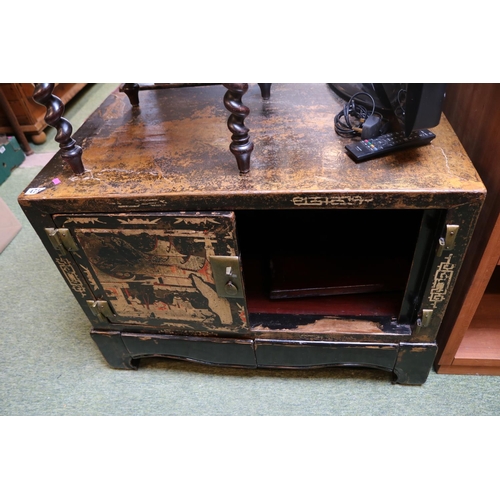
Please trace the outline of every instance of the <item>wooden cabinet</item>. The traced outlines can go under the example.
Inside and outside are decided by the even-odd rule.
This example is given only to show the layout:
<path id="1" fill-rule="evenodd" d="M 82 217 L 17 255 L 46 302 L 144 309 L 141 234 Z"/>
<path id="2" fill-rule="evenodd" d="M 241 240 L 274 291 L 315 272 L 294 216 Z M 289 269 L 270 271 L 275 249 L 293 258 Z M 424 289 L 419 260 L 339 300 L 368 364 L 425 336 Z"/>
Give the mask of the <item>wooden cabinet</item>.
<path id="1" fill-rule="evenodd" d="M 500 254 L 500 143 L 497 138 L 497 131 L 500 124 L 500 84 L 449 84 L 445 106 L 445 113 L 489 191 L 467 254 L 458 284 L 452 296 L 449 308 L 439 334 L 440 351 L 436 360 L 436 370 L 440 373 L 500 375 L 500 270 L 498 266 Z"/>
<path id="2" fill-rule="evenodd" d="M 485 188 L 445 118 L 437 129 L 433 144 L 357 165 L 343 151 L 347 141 L 334 133 L 334 117 L 342 105 L 325 84 L 275 84 L 273 98 L 263 102 L 257 85 L 246 94 L 245 103 L 251 110 L 248 121 L 255 146 L 250 173 L 239 175 L 227 143 L 227 113 L 221 102 L 222 87 L 181 88 L 141 94 L 141 108 L 132 108 L 125 95 L 114 92 L 74 135 L 83 148 L 84 173 L 76 176 L 57 154 L 19 197 L 19 202 L 92 325 L 91 334 L 108 363 L 115 368 L 135 368 L 143 356 L 166 356 L 228 366 L 306 368 L 340 365 L 374 367 L 392 372 L 397 383 L 420 384 L 426 380 L 437 352 L 436 337 L 484 199 Z"/>
<path id="3" fill-rule="evenodd" d="M 46 138 L 44 130 L 47 126 L 44 120 L 46 109 L 42 106 L 34 102 L 32 98 L 34 88 L 34 84 L 28 83 L 2 83 L 1 86 L 3 93 L 19 123 L 21 131 L 27 135 L 36 145 L 45 142 Z M 54 94 L 60 98 L 64 104 L 70 101 L 78 92 L 84 88 L 87 84 L 83 83 L 61 83 L 56 85 Z M 7 115 L 0 109 L 0 134 L 13 134 L 15 131 L 10 122 Z"/>

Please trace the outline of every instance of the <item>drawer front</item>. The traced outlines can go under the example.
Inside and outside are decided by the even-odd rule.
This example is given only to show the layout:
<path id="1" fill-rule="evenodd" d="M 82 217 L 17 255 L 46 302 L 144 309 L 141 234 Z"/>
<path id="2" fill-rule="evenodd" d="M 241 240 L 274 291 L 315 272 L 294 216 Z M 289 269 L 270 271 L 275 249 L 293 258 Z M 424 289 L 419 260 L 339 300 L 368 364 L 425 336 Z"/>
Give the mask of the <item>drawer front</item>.
<path id="1" fill-rule="evenodd" d="M 389 371 L 393 369 L 397 359 L 398 351 L 398 344 L 390 344 L 329 342 L 311 342 L 264 340 L 255 340 L 255 346 L 257 366 L 279 368 L 287 367 L 302 368 L 316 368 L 341 365 L 371 367 L 384 369 Z"/>

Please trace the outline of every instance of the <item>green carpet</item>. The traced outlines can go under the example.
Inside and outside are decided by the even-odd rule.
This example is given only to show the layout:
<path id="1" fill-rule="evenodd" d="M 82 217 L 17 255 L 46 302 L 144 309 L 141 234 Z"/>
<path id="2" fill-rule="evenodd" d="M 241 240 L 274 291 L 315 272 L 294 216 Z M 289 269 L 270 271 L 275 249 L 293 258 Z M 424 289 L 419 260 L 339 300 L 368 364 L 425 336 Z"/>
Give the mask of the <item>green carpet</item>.
<path id="1" fill-rule="evenodd" d="M 109 368 L 89 334 L 90 324 L 17 203 L 17 196 L 40 170 L 41 166 L 30 168 L 17 168 L 0 188 L 0 195 L 24 227 L 0 256 L 0 415 L 124 415 L 285 416 L 393 416 L 406 415 L 411 416 L 500 415 L 500 377 L 441 375 L 432 372 L 424 386 L 391 385 L 392 374 L 370 369 L 338 368 L 302 371 L 219 368 L 175 360 L 159 359 L 143 360 L 138 371 L 122 371 Z"/>

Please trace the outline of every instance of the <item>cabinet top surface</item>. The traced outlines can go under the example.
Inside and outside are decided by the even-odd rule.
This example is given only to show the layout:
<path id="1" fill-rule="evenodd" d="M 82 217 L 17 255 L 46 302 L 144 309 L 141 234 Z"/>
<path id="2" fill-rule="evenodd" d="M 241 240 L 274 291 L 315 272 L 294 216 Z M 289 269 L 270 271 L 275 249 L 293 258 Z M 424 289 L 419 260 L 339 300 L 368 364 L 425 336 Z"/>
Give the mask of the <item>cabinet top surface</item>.
<path id="1" fill-rule="evenodd" d="M 341 109 L 342 103 L 325 84 L 273 84 L 270 101 L 262 100 L 257 84 L 250 84 L 248 92 L 243 96 L 243 103 L 251 109 L 246 121 L 254 146 L 249 174 L 240 175 L 234 157 L 229 150 L 231 135 L 226 124 L 229 113 L 223 105 L 224 87 L 215 86 L 141 91 L 139 108 L 133 108 L 124 93 L 115 92 L 94 112 L 74 136 L 83 149 L 84 175 L 74 175 L 57 154 L 27 188 L 46 188 L 35 195 L 22 194 L 20 199 L 49 200 L 127 197 L 233 197 L 254 195 L 293 194 L 404 192 L 408 194 L 430 193 L 484 192 L 484 186 L 447 120 L 443 115 L 440 125 L 433 129 L 436 137 L 430 145 L 398 152 L 386 157 L 356 164 L 345 154 L 345 145 L 353 140 L 338 137 L 334 129 L 334 117 Z"/>

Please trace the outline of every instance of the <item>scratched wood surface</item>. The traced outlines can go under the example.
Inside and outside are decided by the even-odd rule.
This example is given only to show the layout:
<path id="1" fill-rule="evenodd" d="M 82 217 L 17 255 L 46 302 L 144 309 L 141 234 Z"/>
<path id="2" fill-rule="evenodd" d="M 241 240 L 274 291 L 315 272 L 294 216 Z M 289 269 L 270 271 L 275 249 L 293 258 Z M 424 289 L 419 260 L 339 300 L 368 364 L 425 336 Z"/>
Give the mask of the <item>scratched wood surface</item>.
<path id="1" fill-rule="evenodd" d="M 188 209 L 285 208 L 330 206 L 362 207 L 379 206 L 409 207 L 413 196 L 420 199 L 414 206 L 449 206 L 449 194 L 456 203 L 466 202 L 474 192 L 484 192 L 484 186 L 445 117 L 433 131 L 438 135 L 431 145 L 402 152 L 361 164 L 355 164 L 344 152 L 344 147 L 350 140 L 336 136 L 334 129 L 334 117 L 343 104 L 325 84 L 274 84 L 270 101 L 262 101 L 258 86 L 254 83 L 242 100 L 251 110 L 246 122 L 255 145 L 250 173 L 240 176 L 233 155 L 229 152 L 230 134 L 226 125 L 228 113 L 223 104 L 224 87 L 215 86 L 142 92 L 140 108 L 132 108 L 123 93 L 114 93 L 103 103 L 74 136 L 84 150 L 85 175 L 75 176 L 58 154 L 27 188 L 46 188 L 38 194 L 21 196 L 20 200 L 43 201 L 56 208 L 63 199 L 66 208 L 97 209 L 101 200 L 106 201 L 108 210 L 114 198 L 122 200 L 114 207 L 119 209 L 143 199 L 149 201 L 142 208 Z"/>

